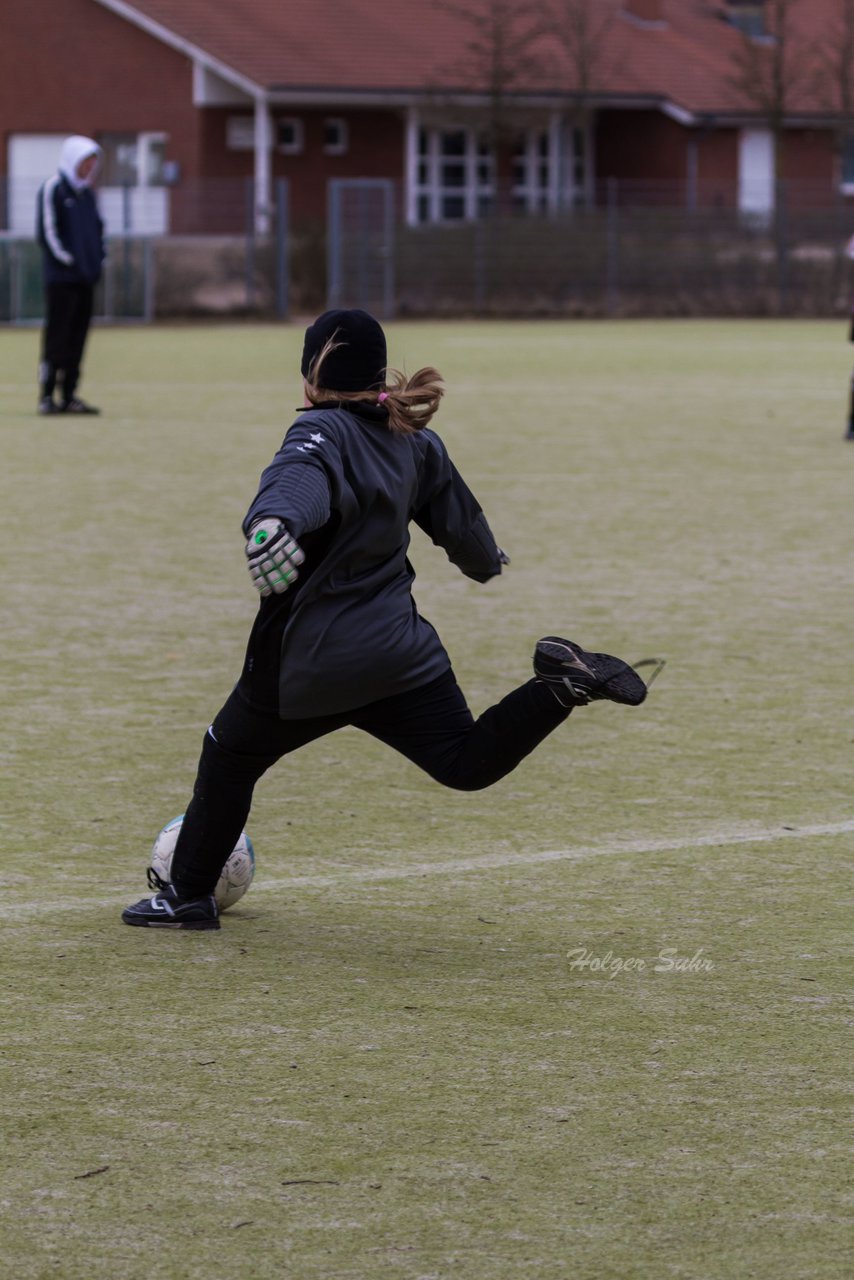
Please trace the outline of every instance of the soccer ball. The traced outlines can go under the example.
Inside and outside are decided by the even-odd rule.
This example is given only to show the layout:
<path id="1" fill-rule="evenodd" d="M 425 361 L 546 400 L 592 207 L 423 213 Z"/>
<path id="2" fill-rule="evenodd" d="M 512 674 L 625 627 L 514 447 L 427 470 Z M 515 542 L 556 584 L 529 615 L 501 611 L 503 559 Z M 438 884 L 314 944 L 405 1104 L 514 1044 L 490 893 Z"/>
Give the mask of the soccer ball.
<path id="1" fill-rule="evenodd" d="M 255 867 L 254 847 L 248 834 L 243 830 L 222 871 L 220 878 L 214 890 L 214 895 L 220 911 L 224 911 L 239 901 L 247 891 L 254 877 Z M 160 831 L 153 844 L 150 865 L 161 879 L 168 882 L 171 878 L 171 862 L 184 816 L 183 814 L 171 821 Z"/>

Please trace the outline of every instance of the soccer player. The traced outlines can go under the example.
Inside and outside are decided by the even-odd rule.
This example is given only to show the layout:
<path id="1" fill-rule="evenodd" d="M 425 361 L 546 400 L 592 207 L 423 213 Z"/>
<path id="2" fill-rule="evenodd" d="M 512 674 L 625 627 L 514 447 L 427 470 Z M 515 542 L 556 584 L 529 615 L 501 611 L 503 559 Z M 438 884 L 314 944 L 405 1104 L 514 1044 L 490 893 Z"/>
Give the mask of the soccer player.
<path id="1" fill-rule="evenodd" d="M 95 415 L 100 411 L 76 396 L 83 354 L 92 316 L 94 288 L 99 280 L 105 255 L 103 225 L 91 187 L 100 164 L 101 148 L 91 139 L 76 135 L 66 139 L 61 150 L 59 169 L 39 190 L 37 202 L 37 237 L 42 249 L 46 315 L 42 338 L 42 354 L 39 371 L 40 391 L 38 411 L 42 416 L 60 413 Z M 57 387 L 62 395 L 58 403 L 54 396 Z"/>
<path id="2" fill-rule="evenodd" d="M 152 894 L 123 911 L 128 925 L 199 929 L 220 928 L 213 889 L 248 817 L 255 782 L 284 755 L 343 726 L 353 725 L 392 747 L 446 786 L 466 791 L 488 787 L 507 774 L 578 707 L 602 699 L 634 706 L 643 702 L 648 688 L 634 669 L 616 657 L 588 652 L 569 640 L 549 636 L 535 644 L 533 676 L 476 719 L 467 706 L 440 638 L 417 610 L 411 592 L 414 574 L 407 558 L 410 522 L 414 521 L 465 575 L 481 583 L 499 575 L 509 559 L 497 546 L 483 512 L 454 466 L 439 436 L 428 427 L 444 391 L 438 371 L 425 367 L 409 378 L 387 367 L 386 338 L 377 320 L 361 310 L 326 312 L 306 330 L 302 364 L 305 406 L 262 478 L 243 525 L 249 571 L 261 598 L 238 683 L 205 734 L 195 786 L 175 849 L 169 884 L 148 870 Z"/>

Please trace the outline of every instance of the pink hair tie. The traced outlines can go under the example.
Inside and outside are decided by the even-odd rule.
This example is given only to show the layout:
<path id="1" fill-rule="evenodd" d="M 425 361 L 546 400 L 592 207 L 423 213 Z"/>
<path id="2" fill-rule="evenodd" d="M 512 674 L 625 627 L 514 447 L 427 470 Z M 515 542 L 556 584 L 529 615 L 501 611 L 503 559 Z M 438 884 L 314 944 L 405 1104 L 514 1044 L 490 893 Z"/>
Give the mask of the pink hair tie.
<path id="1" fill-rule="evenodd" d="M 381 392 L 378 396 L 378 404 L 382 404 L 388 397 L 389 393 L 385 392 Z"/>

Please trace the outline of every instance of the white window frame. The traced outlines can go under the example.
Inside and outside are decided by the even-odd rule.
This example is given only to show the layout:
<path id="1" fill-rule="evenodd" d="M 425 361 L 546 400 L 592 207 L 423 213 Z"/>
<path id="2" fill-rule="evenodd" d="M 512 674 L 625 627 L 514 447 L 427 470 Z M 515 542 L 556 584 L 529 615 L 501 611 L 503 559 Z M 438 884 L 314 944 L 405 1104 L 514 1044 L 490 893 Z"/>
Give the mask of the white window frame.
<path id="1" fill-rule="evenodd" d="M 324 120 L 324 133 L 331 127 L 337 129 L 338 139 L 334 142 L 324 142 L 323 150 L 326 155 L 345 155 L 349 149 L 349 128 L 348 121 L 342 117 L 329 117 Z"/>
<path id="2" fill-rule="evenodd" d="M 495 157 L 484 149 L 484 142 L 477 130 L 463 126 L 453 127 L 434 127 L 416 124 L 410 131 L 412 154 L 409 176 L 410 185 L 409 214 L 411 223 L 452 225 L 457 223 L 476 220 L 481 214 L 481 202 L 495 200 Z M 459 134 L 464 140 L 462 153 L 458 156 L 449 156 L 442 151 L 444 137 Z M 449 185 L 444 181 L 446 165 L 462 165 L 465 179 L 461 185 Z M 452 199 L 463 202 L 459 215 L 447 213 L 445 202 Z M 421 214 L 421 205 L 426 200 L 427 216 Z M 422 150 L 422 138 L 427 144 Z M 485 168 L 488 176 L 482 176 Z"/>
<path id="3" fill-rule="evenodd" d="M 137 144 L 137 170 L 139 177 L 139 186 L 144 187 L 169 185 L 167 182 L 151 183 L 149 179 L 149 156 L 154 146 L 168 142 L 168 134 L 164 132 L 143 132 L 138 135 Z"/>
<path id="4" fill-rule="evenodd" d="M 545 129 L 527 129 L 522 133 L 523 145 L 521 151 L 515 151 L 513 158 L 514 171 L 519 164 L 523 171 L 522 181 L 512 183 L 511 196 L 514 204 L 520 203 L 526 214 L 542 214 L 555 212 L 557 206 L 558 192 L 558 152 L 553 128 Z M 545 154 L 540 148 L 545 140 Z M 542 167 L 546 169 L 545 177 L 541 172 Z"/>
<path id="5" fill-rule="evenodd" d="M 410 109 L 407 122 L 405 182 L 407 225 L 450 224 L 477 220 L 496 199 L 495 156 L 485 148 L 483 136 L 476 128 L 424 122 L 416 109 Z M 525 137 L 525 173 L 522 181 L 514 184 L 513 195 L 523 199 L 525 213 L 556 213 L 566 199 L 565 185 L 573 186 L 571 167 L 568 175 L 564 150 L 568 141 L 560 113 L 554 112 L 544 127 L 520 131 Z M 446 134 L 462 134 L 465 139 L 463 153 L 459 158 L 442 155 L 442 137 Z M 443 164 L 456 162 L 465 166 L 465 180 L 462 186 L 448 186 L 443 180 Z M 443 201 L 455 197 L 462 198 L 462 213 L 450 217 L 443 207 Z M 535 153 L 541 134 L 548 138 L 545 157 Z M 544 163 L 548 171 L 543 182 L 537 169 Z"/>
<path id="6" fill-rule="evenodd" d="M 305 142 L 304 122 L 301 117 L 288 116 L 286 117 L 276 117 L 274 121 L 274 127 L 276 139 L 276 149 L 280 154 L 289 155 L 298 155 L 303 153 Z M 280 131 L 283 125 L 290 125 L 293 130 L 293 141 L 289 143 L 283 143 L 279 141 Z"/>

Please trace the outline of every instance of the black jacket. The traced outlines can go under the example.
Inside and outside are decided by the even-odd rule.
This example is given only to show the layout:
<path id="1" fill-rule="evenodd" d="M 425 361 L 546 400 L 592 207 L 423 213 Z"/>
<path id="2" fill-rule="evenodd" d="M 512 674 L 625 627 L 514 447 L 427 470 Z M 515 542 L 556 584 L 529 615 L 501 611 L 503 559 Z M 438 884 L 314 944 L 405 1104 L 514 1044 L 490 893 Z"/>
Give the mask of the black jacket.
<path id="1" fill-rule="evenodd" d="M 37 239 L 43 250 L 44 279 L 47 284 L 65 283 L 95 285 L 99 279 L 105 254 L 103 225 L 92 190 L 87 187 L 76 190 L 63 174 L 58 173 L 44 183 L 40 189 L 37 202 Z"/>
<path id="2" fill-rule="evenodd" d="M 453 465 L 440 438 L 429 428 L 408 436 L 389 432 L 385 409 L 361 406 L 304 412 L 288 432 L 281 448 L 262 476 L 258 493 L 243 524 L 245 534 L 256 520 L 278 515 L 306 549 L 307 560 L 295 590 L 263 600 L 249 645 L 243 681 L 264 683 L 265 671 L 278 656 L 278 711 L 284 719 L 303 719 L 346 711 L 427 683 L 449 669 L 449 658 L 434 628 L 418 612 L 410 591 L 415 575 L 407 557 L 410 521 L 414 520 L 466 575 L 482 582 L 502 572 L 498 548 L 479 505 Z"/>

